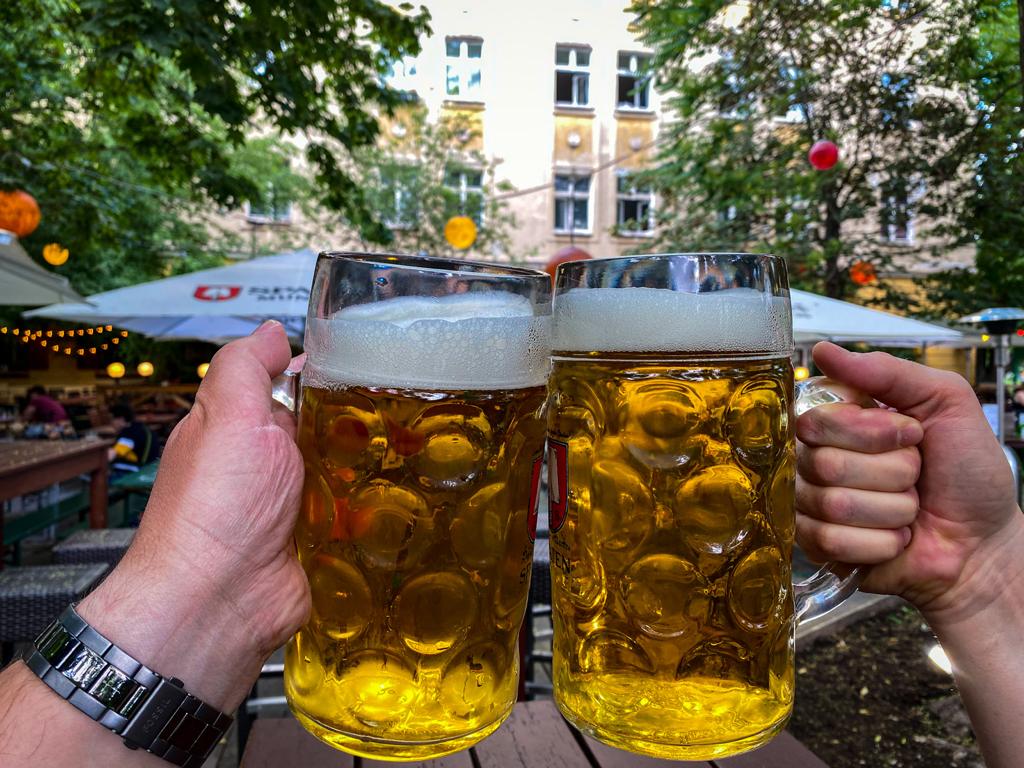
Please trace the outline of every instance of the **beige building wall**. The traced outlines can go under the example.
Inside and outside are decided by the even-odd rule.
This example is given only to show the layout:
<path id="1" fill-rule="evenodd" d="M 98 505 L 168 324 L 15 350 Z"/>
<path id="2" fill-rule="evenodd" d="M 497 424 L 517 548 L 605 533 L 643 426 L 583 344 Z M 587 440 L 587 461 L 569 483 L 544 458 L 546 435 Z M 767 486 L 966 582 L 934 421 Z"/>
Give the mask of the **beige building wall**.
<path id="1" fill-rule="evenodd" d="M 492 0 L 472 3 L 465 0 L 428 0 L 434 33 L 424 40 L 415 77 L 409 79 L 434 119 L 466 102 L 446 94 L 446 39 L 450 37 L 477 37 L 482 43 L 480 92 L 471 98 L 480 108 L 484 153 L 497 162 L 496 180 L 509 182 L 516 190 L 509 198 L 509 208 L 517 218 L 510 258 L 541 265 L 570 240 L 596 257 L 616 255 L 638 244 L 638 238 L 612 236 L 616 213 L 616 169 L 637 168 L 644 153 L 634 147 L 648 145 L 656 135 L 661 104 L 652 87 L 648 112 L 639 113 L 616 110 L 617 57 L 619 52 L 648 52 L 630 31 L 631 15 L 625 11 L 623 0 L 571 0 L 564 2 L 521 0 L 512 6 Z M 554 174 L 566 172 L 591 174 L 589 232 L 555 235 Z M 555 51 L 558 44 L 590 46 L 588 108 L 555 108 Z"/>
<path id="2" fill-rule="evenodd" d="M 404 64 L 406 74 L 391 83 L 396 87 L 416 92 L 433 121 L 451 112 L 471 112 L 479 123 L 483 153 L 496 163 L 495 183 L 508 182 L 515 190 L 508 194 L 508 207 L 517 219 L 509 252 L 473 255 L 542 265 L 558 250 L 572 242 L 596 257 L 612 256 L 644 245 L 644 236 L 613 236 L 617 208 L 616 170 L 638 169 L 650 156 L 650 145 L 656 137 L 662 109 L 658 93 L 651 86 L 648 111 L 639 112 L 616 109 L 617 59 L 619 52 L 650 53 L 630 32 L 631 17 L 622 0 L 520 0 L 512 6 L 493 0 L 425 0 L 434 32 L 423 40 L 421 54 Z M 238 257 L 289 247 L 365 247 L 327 217 L 307 216 L 294 205 L 287 223 L 254 222 L 245 210 L 228 213 L 222 218 L 224 229 L 239 236 Z M 590 46 L 589 108 L 555 108 L 555 51 L 558 44 Z M 591 174 L 589 231 L 555 234 L 554 175 L 567 172 Z M 451 37 L 475 38 L 481 42 L 481 89 L 467 98 L 453 97 L 446 93 L 446 40 Z"/>

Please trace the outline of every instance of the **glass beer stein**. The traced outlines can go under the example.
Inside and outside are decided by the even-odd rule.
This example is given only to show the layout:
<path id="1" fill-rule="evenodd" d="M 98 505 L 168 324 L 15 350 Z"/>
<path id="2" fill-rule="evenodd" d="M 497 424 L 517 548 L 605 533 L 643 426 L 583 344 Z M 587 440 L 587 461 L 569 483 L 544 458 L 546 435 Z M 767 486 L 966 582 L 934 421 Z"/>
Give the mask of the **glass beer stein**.
<path id="1" fill-rule="evenodd" d="M 550 277 L 527 270 L 422 257 L 325 253 L 317 262 L 308 314 L 297 440 L 305 462 L 305 485 L 294 541 L 311 586 L 312 608 L 309 620 L 286 648 L 285 689 L 289 705 L 301 723 L 322 740 L 345 751 L 381 759 L 425 759 L 465 749 L 495 730 L 510 712 L 516 697 L 518 668 L 517 638 L 526 603 L 536 520 L 535 507 L 545 429 L 541 417 L 549 355 Z"/>
<path id="2" fill-rule="evenodd" d="M 556 702 L 563 715 L 581 730 L 609 744 L 638 753 L 673 759 L 706 760 L 758 747 L 783 728 L 793 707 L 795 621 L 827 611 L 856 589 L 858 574 L 823 569 L 803 585 L 790 583 L 795 521 L 794 394 L 790 300 L 784 261 L 771 256 L 742 254 L 670 254 L 575 262 L 561 265 L 557 272 L 548 422 L 548 453 L 554 636 L 553 676 Z M 830 392 L 818 381 L 811 384 L 816 397 L 828 401 Z"/>

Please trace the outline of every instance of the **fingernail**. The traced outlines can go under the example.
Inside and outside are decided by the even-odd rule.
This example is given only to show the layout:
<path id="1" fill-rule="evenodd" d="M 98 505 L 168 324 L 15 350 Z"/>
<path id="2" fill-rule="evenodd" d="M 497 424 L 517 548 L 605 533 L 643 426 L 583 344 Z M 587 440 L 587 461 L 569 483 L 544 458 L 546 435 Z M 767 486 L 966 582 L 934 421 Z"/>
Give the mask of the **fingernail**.
<path id="1" fill-rule="evenodd" d="M 271 319 L 263 322 L 253 333 L 253 335 L 264 333 L 275 327 L 281 326 L 281 323 L 275 320 Z"/>
<path id="2" fill-rule="evenodd" d="M 905 549 L 908 546 L 912 538 L 912 531 L 910 527 L 905 527 L 901 530 L 903 541 L 903 545 Z"/>

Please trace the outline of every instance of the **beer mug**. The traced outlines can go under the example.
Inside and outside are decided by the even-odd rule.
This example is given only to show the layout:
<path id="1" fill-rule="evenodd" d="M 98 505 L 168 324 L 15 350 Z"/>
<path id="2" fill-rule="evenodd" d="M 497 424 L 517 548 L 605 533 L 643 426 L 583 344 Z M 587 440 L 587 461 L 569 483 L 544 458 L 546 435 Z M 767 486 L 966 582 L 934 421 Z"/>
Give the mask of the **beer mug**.
<path id="1" fill-rule="evenodd" d="M 795 621 L 827 611 L 856 589 L 858 575 L 825 568 L 804 584 L 790 584 L 795 522 L 794 395 L 790 299 L 784 261 L 764 254 L 669 254 L 574 262 L 558 267 L 553 318 L 548 455 L 554 634 L 553 669 L 555 700 L 562 714 L 580 730 L 615 747 L 666 759 L 708 760 L 761 746 L 784 727 L 793 706 Z M 828 390 L 815 382 L 814 396 L 828 401 Z"/>
<path id="2" fill-rule="evenodd" d="M 291 711 L 310 732 L 333 746 L 358 755 L 395 760 L 436 757 L 466 748 L 493 732 L 509 714 L 516 698 L 518 670 L 517 638 L 527 599 L 545 427 L 541 417 L 550 350 L 550 278 L 543 273 L 493 265 L 422 257 L 325 253 L 319 257 L 312 286 L 306 331 L 297 439 L 305 464 L 305 485 L 294 536 L 298 556 L 311 585 L 312 610 L 307 624 L 287 643 L 284 688 Z"/>

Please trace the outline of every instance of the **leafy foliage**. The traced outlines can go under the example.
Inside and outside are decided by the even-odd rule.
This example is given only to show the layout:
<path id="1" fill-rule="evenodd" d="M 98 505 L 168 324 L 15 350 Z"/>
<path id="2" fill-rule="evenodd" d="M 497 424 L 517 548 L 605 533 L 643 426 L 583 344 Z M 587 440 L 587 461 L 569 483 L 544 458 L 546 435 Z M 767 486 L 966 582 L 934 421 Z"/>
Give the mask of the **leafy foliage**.
<path id="1" fill-rule="evenodd" d="M 313 0 L 303 3 L 184 0 L 25 0 L 0 6 L 0 188 L 24 188 L 37 198 L 43 214 L 41 228 L 24 241 L 29 252 L 38 255 L 46 242 L 59 242 L 70 249 L 71 259 L 60 271 L 84 294 L 210 265 L 239 244 L 212 226 L 212 214 L 266 196 L 268 178 L 299 199 L 315 191 L 290 169 L 289 136 L 304 136 L 306 159 L 313 164 L 321 203 L 357 222 L 373 219 L 361 190 L 345 169 L 349 151 L 375 141 L 377 120 L 371 110 L 389 111 L 401 96 L 383 86 L 382 77 L 393 57 L 415 52 L 427 15 L 395 10 L 374 0 Z M 247 143 L 246 136 L 258 126 L 268 131 L 266 138 Z"/>
<path id="2" fill-rule="evenodd" d="M 935 168 L 936 183 L 947 183 L 953 191 L 941 210 L 946 234 L 958 243 L 976 248 L 975 269 L 938 272 L 925 281 L 927 311 L 956 317 L 987 306 L 1024 306 L 1024 178 L 1024 153 L 1021 145 L 1024 128 L 1022 66 L 1017 4 L 1011 0 L 980 0 L 965 4 L 962 15 L 951 23 L 945 34 L 946 45 L 935 52 L 955 78 L 967 85 L 962 90 L 970 108 L 969 116 L 955 126 L 955 142 L 949 156 L 972 161 L 967 170 Z"/>
<path id="3" fill-rule="evenodd" d="M 401 123 L 403 135 L 358 153 L 356 167 L 368 203 L 383 214 L 383 225 L 390 225 L 382 235 L 372 231 L 363 233 L 367 239 L 384 240 L 397 249 L 452 257 L 488 259 L 509 252 L 511 227 L 516 223 L 505 202 L 490 191 L 509 191 L 507 186 L 494 183 L 495 164 L 476 148 L 478 132 L 469 119 L 455 114 L 432 124 L 421 106 L 410 109 L 408 123 Z M 477 226 L 477 237 L 472 247 L 464 251 L 454 249 L 444 237 L 445 224 L 456 214 L 473 218 Z"/>
<path id="4" fill-rule="evenodd" d="M 937 166 L 962 169 L 966 158 L 948 158 L 950 130 L 971 118 L 968 105 L 949 87 L 956 78 L 936 69 L 933 28 L 947 29 L 962 3 L 893 2 L 834 0 L 806 3 L 773 0 L 736 4 L 725 0 L 661 3 L 639 0 L 633 6 L 641 32 L 657 52 L 655 63 L 663 90 L 678 119 L 667 128 L 656 167 L 647 175 L 659 191 L 660 248 L 690 250 L 748 249 L 774 252 L 787 258 L 794 282 L 840 298 L 850 291 L 849 269 L 859 261 L 879 267 L 903 266 L 924 255 L 921 249 L 888 242 L 882 231 L 898 235 L 910 212 L 938 211 L 948 188 L 926 184 Z M 840 147 L 840 161 L 832 170 L 816 172 L 807 161 L 807 152 L 818 139 L 830 139 Z"/>

